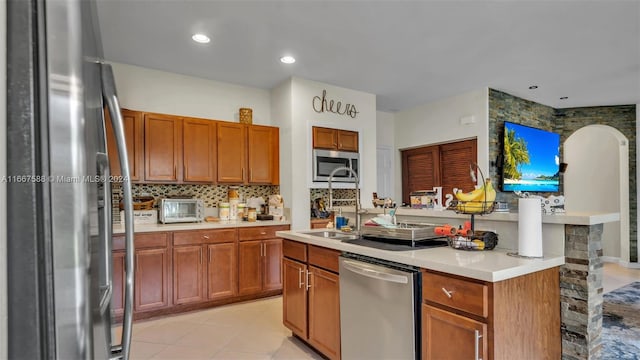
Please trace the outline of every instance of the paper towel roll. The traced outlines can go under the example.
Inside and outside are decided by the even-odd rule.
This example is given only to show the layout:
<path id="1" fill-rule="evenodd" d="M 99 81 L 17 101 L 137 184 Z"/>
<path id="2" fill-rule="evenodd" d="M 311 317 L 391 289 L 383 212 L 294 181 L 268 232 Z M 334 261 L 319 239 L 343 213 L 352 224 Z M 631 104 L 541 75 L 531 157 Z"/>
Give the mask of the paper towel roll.
<path id="1" fill-rule="evenodd" d="M 542 234 L 542 221 L 541 200 L 533 198 L 520 198 L 518 204 L 519 209 L 518 218 L 518 255 L 530 257 L 543 257 Z"/>

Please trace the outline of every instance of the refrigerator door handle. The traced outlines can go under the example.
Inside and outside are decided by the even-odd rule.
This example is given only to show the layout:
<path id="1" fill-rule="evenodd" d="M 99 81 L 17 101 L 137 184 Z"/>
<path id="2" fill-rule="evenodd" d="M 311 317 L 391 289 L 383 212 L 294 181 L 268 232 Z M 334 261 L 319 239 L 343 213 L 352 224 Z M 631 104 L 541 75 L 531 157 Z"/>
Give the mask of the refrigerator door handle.
<path id="1" fill-rule="evenodd" d="M 102 294 L 99 303 L 100 312 L 104 314 L 111 301 L 113 289 L 112 268 L 112 248 L 111 244 L 112 238 L 112 205 L 110 183 L 109 184 L 110 175 L 108 155 L 103 152 L 98 152 L 96 156 L 98 175 L 101 180 L 101 195 L 99 201 L 99 206 L 103 208 L 102 229 L 105 229 L 101 234 L 101 243 L 103 247 L 104 277 L 99 287 Z"/>
<path id="2" fill-rule="evenodd" d="M 111 65 L 102 63 L 101 66 L 103 95 L 110 113 L 118 151 L 123 182 L 122 182 L 125 223 L 125 269 L 126 273 L 125 280 L 125 291 L 123 325 L 121 345 L 111 347 L 111 359 L 129 359 L 131 343 L 133 312 L 134 286 L 134 222 L 130 172 L 128 162 L 128 157 L 124 133 L 123 120 L 119 103 L 116 91 L 115 82 Z"/>

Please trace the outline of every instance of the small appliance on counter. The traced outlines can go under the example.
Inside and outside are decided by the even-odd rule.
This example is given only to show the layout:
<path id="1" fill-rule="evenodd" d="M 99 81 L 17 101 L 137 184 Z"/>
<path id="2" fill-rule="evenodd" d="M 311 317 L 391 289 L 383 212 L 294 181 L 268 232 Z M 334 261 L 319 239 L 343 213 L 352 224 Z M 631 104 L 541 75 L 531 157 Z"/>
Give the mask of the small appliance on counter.
<path id="1" fill-rule="evenodd" d="M 204 218 L 204 203 L 202 199 L 186 199 L 164 198 L 160 200 L 158 209 L 159 213 L 159 219 L 161 223 L 203 222 Z"/>

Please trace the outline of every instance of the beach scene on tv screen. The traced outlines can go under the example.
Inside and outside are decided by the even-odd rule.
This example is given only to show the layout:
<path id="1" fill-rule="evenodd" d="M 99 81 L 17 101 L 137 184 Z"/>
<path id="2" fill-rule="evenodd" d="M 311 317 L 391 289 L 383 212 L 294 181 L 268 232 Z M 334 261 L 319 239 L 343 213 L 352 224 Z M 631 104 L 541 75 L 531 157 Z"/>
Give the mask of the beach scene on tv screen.
<path id="1" fill-rule="evenodd" d="M 559 188 L 559 134 L 507 122 L 505 126 L 503 149 L 503 191 L 557 192 Z"/>

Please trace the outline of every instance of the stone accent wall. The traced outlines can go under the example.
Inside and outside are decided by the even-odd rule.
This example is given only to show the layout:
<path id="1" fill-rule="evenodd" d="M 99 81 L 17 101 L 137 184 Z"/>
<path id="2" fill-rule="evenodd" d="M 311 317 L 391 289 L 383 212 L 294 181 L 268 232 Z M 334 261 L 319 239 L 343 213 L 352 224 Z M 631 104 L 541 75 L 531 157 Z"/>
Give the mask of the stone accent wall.
<path id="1" fill-rule="evenodd" d="M 189 195 L 204 200 L 205 207 L 216 207 L 219 202 L 227 201 L 228 185 L 188 184 L 132 184 L 132 190 L 133 196 L 153 196 L 157 202 L 160 198 L 175 195 Z M 280 194 L 280 187 L 269 185 L 243 185 L 238 188 L 242 200 L 252 197 L 263 197 L 266 202 L 269 194 Z M 122 189 L 120 183 L 113 183 L 112 188 L 113 222 L 120 222 L 119 203 L 122 197 Z"/>
<path id="2" fill-rule="evenodd" d="M 520 98 L 490 88 L 489 93 L 489 132 L 490 136 L 489 143 L 490 175 L 496 185 L 497 195 L 495 200 L 509 203 L 510 209 L 517 209 L 517 201 L 518 197 L 511 192 L 501 192 L 498 185 L 501 181 L 500 164 L 499 164 L 501 152 L 504 122 L 507 121 L 550 131 L 555 131 L 554 123 L 555 125 L 554 109 L 550 107 Z M 548 196 L 555 193 L 542 193 L 541 196 Z"/>
<path id="3" fill-rule="evenodd" d="M 501 151 L 504 121 L 508 121 L 556 132 L 561 135 L 561 145 L 572 134 L 577 130 L 588 125 L 598 124 L 607 125 L 617 129 L 626 136 L 629 142 L 629 216 L 630 262 L 637 262 L 637 236 L 636 153 L 636 105 L 609 106 L 556 109 L 492 89 L 489 89 L 489 126 L 490 142 L 489 146 L 490 174 L 497 184 L 501 180 L 497 162 Z M 512 193 L 498 192 L 496 200 L 509 203 L 510 209 L 517 209 L 517 197 Z M 563 194 L 563 175 L 560 174 L 560 190 L 559 194 Z M 553 193 L 541 193 L 543 197 Z M 562 146 L 560 155 L 562 160 Z"/>
<path id="4" fill-rule="evenodd" d="M 602 236 L 603 224 L 589 226 L 565 225 L 565 264 L 561 268 L 560 274 L 561 304 L 562 358 L 567 360 L 584 359 L 601 359 L 602 340 L 601 336 L 603 308 L 603 264 L 601 259 L 602 253 Z"/>

